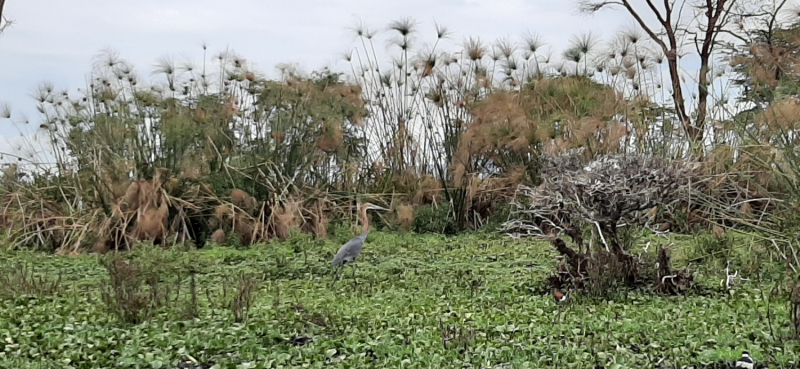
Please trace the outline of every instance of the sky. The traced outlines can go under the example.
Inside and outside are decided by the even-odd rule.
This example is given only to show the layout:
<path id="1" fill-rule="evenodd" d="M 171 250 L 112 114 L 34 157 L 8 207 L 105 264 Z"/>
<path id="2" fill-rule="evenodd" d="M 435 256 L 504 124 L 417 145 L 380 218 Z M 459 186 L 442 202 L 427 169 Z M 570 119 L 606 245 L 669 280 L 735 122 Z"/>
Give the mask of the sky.
<path id="1" fill-rule="evenodd" d="M 149 0 L 127 1 L 91 0 L 72 1 L 54 0 L 7 0 L 4 15 L 15 22 L 0 37 L 0 111 L 4 103 L 11 107 L 12 121 L 0 118 L 0 153 L 42 149 L 31 137 L 40 120 L 32 95 L 42 82 L 52 83 L 56 89 L 73 92 L 85 86 L 95 56 L 104 48 L 111 48 L 135 66 L 146 80 L 158 59 L 165 56 L 202 60 L 202 45 L 206 44 L 212 53 L 230 48 L 266 75 L 278 76 L 275 67 L 281 63 L 292 63 L 308 71 L 326 67 L 336 70 L 346 70 L 341 54 L 356 46 L 351 28 L 360 20 L 372 29 L 382 29 L 391 21 L 407 17 L 418 21 L 422 37 L 435 36 L 435 24 L 449 27 L 454 43 L 471 36 L 490 42 L 502 36 L 517 40 L 528 32 L 538 34 L 558 54 L 574 35 L 591 31 L 605 40 L 633 24 L 626 12 L 604 11 L 594 15 L 580 15 L 575 0 L 424 0 L 385 1 L 365 0 L 230 0 L 226 2 L 199 0 Z"/>

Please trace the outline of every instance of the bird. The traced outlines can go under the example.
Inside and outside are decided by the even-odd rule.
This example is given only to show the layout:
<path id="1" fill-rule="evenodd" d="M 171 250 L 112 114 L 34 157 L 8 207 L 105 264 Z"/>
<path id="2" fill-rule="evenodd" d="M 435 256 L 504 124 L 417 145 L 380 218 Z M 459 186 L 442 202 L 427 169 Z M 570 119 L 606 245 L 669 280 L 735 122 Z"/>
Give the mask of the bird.
<path id="1" fill-rule="evenodd" d="M 360 255 L 369 232 L 369 219 L 367 216 L 367 210 L 377 210 L 388 211 L 388 209 L 366 202 L 361 204 L 360 203 L 358 216 L 362 223 L 362 234 L 348 241 L 339 248 L 333 260 L 332 267 L 343 266 L 354 261 Z"/>
<path id="2" fill-rule="evenodd" d="M 557 289 L 553 289 L 553 296 L 557 304 L 561 304 L 567 301 L 569 297 L 569 293 L 567 292 L 563 292 Z"/>
<path id="3" fill-rule="evenodd" d="M 753 359 L 750 354 L 749 351 L 745 350 L 743 351 L 742 352 L 742 356 L 735 363 L 735 368 L 752 369 L 753 369 L 755 364 Z"/>
<path id="4" fill-rule="evenodd" d="M 569 300 L 570 296 L 569 289 L 563 292 L 557 289 L 553 289 L 552 294 L 555 301 L 558 307 L 553 323 L 555 325 L 561 313 L 561 309 L 565 303 Z"/>

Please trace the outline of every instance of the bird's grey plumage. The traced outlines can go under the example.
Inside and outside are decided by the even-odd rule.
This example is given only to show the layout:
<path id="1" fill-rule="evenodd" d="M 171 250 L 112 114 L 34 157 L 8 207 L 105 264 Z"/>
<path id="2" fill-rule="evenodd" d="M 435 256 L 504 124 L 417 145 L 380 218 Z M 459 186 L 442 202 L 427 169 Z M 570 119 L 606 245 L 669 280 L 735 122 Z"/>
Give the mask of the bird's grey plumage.
<path id="1" fill-rule="evenodd" d="M 352 261 L 357 258 L 360 254 L 363 248 L 364 243 L 369 233 L 365 232 L 360 235 L 350 240 L 340 247 L 335 257 L 334 257 L 332 265 L 336 266 L 340 264 L 345 264 Z"/>
<path id="2" fill-rule="evenodd" d="M 388 209 L 369 203 L 363 203 L 358 207 L 359 211 L 359 219 L 362 223 L 362 234 L 350 240 L 340 247 L 336 254 L 332 263 L 333 266 L 337 271 L 334 277 L 334 282 L 337 279 L 339 272 L 343 268 L 336 268 L 338 266 L 342 266 L 354 262 L 356 258 L 360 255 L 369 232 L 369 219 L 367 215 L 367 210 L 373 209 L 378 210 L 388 211 Z M 355 278 L 355 269 L 353 269 L 353 274 Z"/>

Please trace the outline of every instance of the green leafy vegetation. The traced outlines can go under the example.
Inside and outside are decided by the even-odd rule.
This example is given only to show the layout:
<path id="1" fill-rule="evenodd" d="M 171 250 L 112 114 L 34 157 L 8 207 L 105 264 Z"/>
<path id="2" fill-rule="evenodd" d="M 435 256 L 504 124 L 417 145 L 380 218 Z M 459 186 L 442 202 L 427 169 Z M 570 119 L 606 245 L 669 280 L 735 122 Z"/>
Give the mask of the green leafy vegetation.
<path id="1" fill-rule="evenodd" d="M 22 293 L 2 296 L 0 317 L 0 363 L 1 367 L 84 368 L 92 367 L 173 368 L 195 362 L 204 367 L 228 368 L 327 367 L 491 367 L 538 368 L 651 367 L 660 362 L 675 368 L 691 364 L 701 367 L 735 359 L 746 348 L 760 361 L 778 367 L 797 365 L 798 342 L 786 339 L 791 335 L 786 299 L 753 281 L 742 281 L 729 291 L 718 287 L 721 269 L 695 269 L 706 288 L 682 297 L 662 297 L 645 292 L 633 292 L 614 300 L 594 299 L 578 294 L 560 310 L 542 281 L 552 272 L 554 262 L 549 244 L 485 234 L 467 234 L 451 237 L 373 232 L 358 263 L 333 285 L 329 262 L 339 244 L 335 241 L 313 240 L 301 235 L 277 242 L 240 249 L 218 247 L 187 251 L 144 246 L 130 253 L 108 256 L 59 257 L 27 252 L 1 253 L 2 264 L 31 263 L 37 276 L 65 275 L 56 294 Z M 137 311 L 138 307 L 105 300 L 105 291 L 123 290 L 109 276 L 124 278 L 124 273 L 106 267 L 115 262 L 143 271 L 137 299 L 151 308 L 134 320 L 113 311 Z M 652 242 L 677 242 L 692 248 L 689 237 Z"/>

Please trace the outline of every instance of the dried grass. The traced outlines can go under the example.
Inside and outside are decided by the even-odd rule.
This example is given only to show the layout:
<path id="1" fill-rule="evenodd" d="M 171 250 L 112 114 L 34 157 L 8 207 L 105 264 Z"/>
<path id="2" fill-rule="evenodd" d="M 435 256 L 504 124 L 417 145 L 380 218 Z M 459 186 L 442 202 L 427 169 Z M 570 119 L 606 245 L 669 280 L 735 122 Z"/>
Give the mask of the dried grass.
<path id="1" fill-rule="evenodd" d="M 219 223 L 223 224 L 232 218 L 234 212 L 233 208 L 226 204 L 220 204 L 214 208 L 214 216 Z"/>
<path id="2" fill-rule="evenodd" d="M 344 134 L 341 122 L 336 122 L 330 121 L 323 125 L 317 140 L 317 147 L 325 152 L 332 153 L 336 152 L 341 145 L 344 139 Z"/>
<path id="3" fill-rule="evenodd" d="M 299 210 L 303 217 L 303 224 L 301 227 L 301 231 L 312 234 L 316 238 L 322 238 L 327 237 L 329 220 L 326 214 L 328 210 L 326 200 L 322 199 L 317 199 L 312 202 L 311 206 L 300 209 Z"/>
<path id="4" fill-rule="evenodd" d="M 241 208 L 248 212 L 254 211 L 257 206 L 257 202 L 255 198 L 251 196 L 244 191 L 240 189 L 233 189 L 231 192 L 231 203 L 237 207 Z"/>
<path id="5" fill-rule="evenodd" d="M 441 182 L 433 176 L 428 174 L 423 176 L 421 180 L 418 183 L 417 191 L 413 195 L 411 202 L 416 205 L 423 205 L 435 203 L 442 197 L 442 191 Z"/>
<path id="6" fill-rule="evenodd" d="M 800 126 L 800 99 L 794 97 L 791 97 L 772 103 L 765 111 L 758 115 L 757 122 L 768 128 L 778 128 L 786 131 L 797 130 Z"/>
<path id="7" fill-rule="evenodd" d="M 212 241 L 217 244 L 224 244 L 226 240 L 226 236 L 225 231 L 221 229 L 218 229 L 212 234 L 211 239 Z"/>
<path id="8" fill-rule="evenodd" d="M 238 213 L 234 216 L 233 223 L 233 230 L 239 237 L 240 243 L 244 245 L 249 245 L 260 239 L 261 239 L 260 234 L 261 227 L 258 227 L 254 219 L 246 213 Z"/>
<path id="9" fill-rule="evenodd" d="M 413 206 L 407 205 L 399 205 L 396 210 L 397 212 L 397 218 L 398 224 L 401 228 L 406 230 L 410 230 L 414 220 L 414 210 Z"/>

